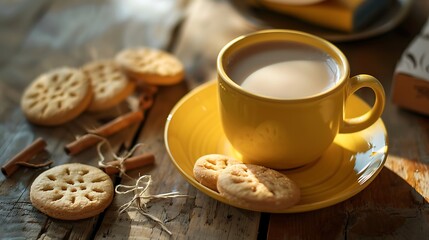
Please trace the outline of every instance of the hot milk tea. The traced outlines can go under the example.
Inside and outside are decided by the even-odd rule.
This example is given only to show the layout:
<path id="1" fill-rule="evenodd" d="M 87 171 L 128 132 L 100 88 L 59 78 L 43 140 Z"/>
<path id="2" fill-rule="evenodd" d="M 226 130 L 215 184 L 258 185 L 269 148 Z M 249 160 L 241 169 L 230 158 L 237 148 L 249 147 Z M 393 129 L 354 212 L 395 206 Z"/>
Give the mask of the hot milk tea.
<path id="1" fill-rule="evenodd" d="M 339 73 L 338 67 L 335 61 L 326 53 L 316 48 L 304 44 L 289 42 L 279 42 L 273 41 L 256 44 L 241 50 L 232 56 L 229 63 L 226 68 L 226 72 L 230 78 L 249 92 L 271 98 L 284 99 L 290 99 L 303 98 L 323 92 L 331 88 L 336 84 Z"/>

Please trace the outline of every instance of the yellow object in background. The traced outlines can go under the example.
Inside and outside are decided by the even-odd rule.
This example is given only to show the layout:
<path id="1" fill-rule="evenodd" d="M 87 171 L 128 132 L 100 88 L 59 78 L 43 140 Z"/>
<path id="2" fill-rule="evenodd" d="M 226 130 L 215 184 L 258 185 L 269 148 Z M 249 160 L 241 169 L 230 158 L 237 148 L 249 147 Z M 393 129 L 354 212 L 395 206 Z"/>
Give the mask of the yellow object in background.
<path id="1" fill-rule="evenodd" d="M 272 10 L 292 16 L 310 23 L 337 30 L 348 32 L 358 30 L 368 24 L 375 19 L 377 15 L 387 8 L 391 0 L 326 0 L 319 3 L 308 5 L 292 5 L 286 4 L 273 0 L 260 0 L 261 5 Z"/>

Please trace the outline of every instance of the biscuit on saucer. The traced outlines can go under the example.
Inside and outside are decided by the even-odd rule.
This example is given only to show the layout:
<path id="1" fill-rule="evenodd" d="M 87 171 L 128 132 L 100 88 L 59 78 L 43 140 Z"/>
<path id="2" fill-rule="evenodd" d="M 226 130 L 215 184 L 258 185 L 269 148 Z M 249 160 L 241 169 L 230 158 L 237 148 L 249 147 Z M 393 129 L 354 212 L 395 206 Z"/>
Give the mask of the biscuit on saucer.
<path id="1" fill-rule="evenodd" d="M 218 190 L 221 195 L 238 206 L 247 209 L 251 209 L 257 211 L 270 212 L 274 212 L 286 209 L 296 204 L 300 199 L 300 189 L 293 181 L 277 171 L 261 166 L 249 164 L 236 164 L 227 167 L 219 173 L 217 185 Z"/>
<path id="2" fill-rule="evenodd" d="M 240 163 L 240 162 L 230 157 L 224 155 L 218 154 L 208 154 L 210 155 L 205 155 L 199 158 L 194 164 L 193 173 L 196 180 L 205 186 L 217 192 L 217 186 L 218 176 L 220 172 L 228 166 Z"/>

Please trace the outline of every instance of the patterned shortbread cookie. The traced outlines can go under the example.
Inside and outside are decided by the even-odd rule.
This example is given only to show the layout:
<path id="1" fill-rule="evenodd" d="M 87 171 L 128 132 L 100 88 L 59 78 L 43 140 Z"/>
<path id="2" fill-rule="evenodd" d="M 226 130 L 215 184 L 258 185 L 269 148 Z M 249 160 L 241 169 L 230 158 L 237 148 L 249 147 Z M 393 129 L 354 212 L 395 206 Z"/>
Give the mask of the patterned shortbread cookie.
<path id="1" fill-rule="evenodd" d="M 71 120 L 76 117 L 84 111 L 90 103 L 92 98 L 92 88 L 90 83 L 86 78 L 82 71 L 73 68 L 63 67 L 48 72 L 37 77 L 26 89 L 21 100 L 21 107 L 27 119 L 36 124 L 49 126 L 62 124 Z"/>
<path id="2" fill-rule="evenodd" d="M 146 48 L 136 48 L 132 49 L 127 49 L 120 52 L 115 59 L 125 73 L 131 77 L 139 81 L 142 81 L 149 84 L 158 85 L 171 85 L 180 82 L 184 77 L 184 68 L 182 63 L 174 56 L 161 50 Z"/>
<path id="3" fill-rule="evenodd" d="M 240 162 L 230 157 L 224 155 L 218 154 L 208 154 L 210 155 L 205 155 L 199 158 L 194 164 L 193 173 L 196 180 L 205 186 L 213 190 L 217 191 L 217 186 L 218 176 L 220 172 L 228 166 L 240 163 Z"/>
<path id="4" fill-rule="evenodd" d="M 300 196 L 300 189 L 293 181 L 284 175 L 274 170 L 262 166 L 247 164 L 236 164 L 231 166 L 230 166 L 220 172 L 218 179 L 217 187 L 220 194 L 235 204 L 240 207 L 257 211 L 274 212 L 288 208 L 298 203 Z"/>
<path id="5" fill-rule="evenodd" d="M 100 213 L 109 206 L 113 198 L 113 184 L 109 176 L 98 168 L 87 165 L 75 163 L 71 163 L 58 166 L 45 171 L 38 176 L 34 181 L 30 190 L 30 198 L 33 205 L 42 212 L 54 218 L 66 220 L 73 220 L 82 219 L 94 216 Z"/>
<path id="6" fill-rule="evenodd" d="M 87 64 L 82 67 L 82 70 L 91 82 L 93 89 L 94 96 L 87 110 L 90 111 L 101 111 L 115 106 L 125 99 L 134 91 L 135 87 L 134 82 L 128 80 L 127 76 L 123 73 L 113 60 L 104 59 L 106 60 L 98 60 Z"/>

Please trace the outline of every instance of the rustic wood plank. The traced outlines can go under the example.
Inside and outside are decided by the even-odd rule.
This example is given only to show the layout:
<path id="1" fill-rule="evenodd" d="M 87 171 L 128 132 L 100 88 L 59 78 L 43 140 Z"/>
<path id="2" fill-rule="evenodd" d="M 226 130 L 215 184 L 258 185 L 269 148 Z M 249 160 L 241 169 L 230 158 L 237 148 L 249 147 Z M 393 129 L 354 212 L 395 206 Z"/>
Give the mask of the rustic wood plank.
<path id="1" fill-rule="evenodd" d="M 205 195 L 186 182 L 173 165 L 165 149 L 164 140 L 164 126 L 169 113 L 178 100 L 192 88 L 215 77 L 216 71 L 215 60 L 218 52 L 223 45 L 235 37 L 250 29 L 246 28 L 245 21 L 224 1 L 212 1 L 200 0 L 193 2 L 188 11 L 188 15 L 179 32 L 177 40 L 173 42 L 173 52 L 185 64 L 187 76 L 185 84 L 161 88 L 157 95 L 156 102 L 149 114 L 138 140 L 145 144 L 144 151 L 153 152 L 156 156 L 156 164 L 151 168 L 141 170 L 140 174 L 149 174 L 153 177 L 154 183 L 150 193 L 154 194 L 175 191 L 192 196 L 193 198 L 166 200 L 157 201 L 150 205 L 149 212 L 162 220 L 173 234 L 172 239 L 187 239 L 203 235 L 205 239 L 256 239 L 258 232 L 260 214 L 255 212 L 241 210 L 221 203 Z M 147 218 L 134 212 L 117 216 L 117 208 L 127 200 L 118 195 L 105 217 L 96 238 L 135 238 L 139 237 L 148 238 L 167 238 L 168 234 Z M 121 184 L 129 184 L 134 181 L 123 178 Z M 223 18 L 224 14 L 228 14 L 228 18 Z M 137 178 L 138 174 L 134 173 L 133 177 Z M 216 25 L 212 20 L 216 18 Z"/>
<path id="2" fill-rule="evenodd" d="M 176 184 L 170 185 L 169 182 L 174 180 L 173 176 L 179 177 L 177 172 L 169 161 L 168 156 L 165 150 L 163 140 L 163 130 L 166 119 L 171 108 L 188 90 L 186 84 L 184 83 L 174 86 L 161 88 L 157 94 L 154 106 L 150 110 L 145 123 L 145 127 L 142 131 L 146 138 L 139 138 L 137 142 L 145 145 L 137 152 L 150 152 L 155 154 L 155 165 L 140 169 L 135 170 L 127 173 L 135 179 L 130 179 L 123 177 L 121 184 L 133 185 L 139 174 L 143 175 L 147 174 L 151 174 L 155 183 L 151 189 L 152 194 L 169 192 L 173 189 L 184 193 L 182 184 L 178 185 Z M 162 236 L 166 237 L 159 227 L 151 221 L 135 212 L 127 213 L 118 216 L 118 210 L 120 206 L 129 200 L 131 196 L 116 195 L 113 203 L 106 213 L 105 217 L 97 234 L 96 238 L 109 238 L 114 239 L 120 237 L 128 238 L 145 237 L 158 237 Z M 170 208 L 175 209 L 171 205 L 176 205 L 172 202 L 188 201 L 181 199 L 175 199 L 173 200 L 166 200 L 154 205 L 150 209 L 152 214 L 163 220 L 172 218 L 167 210 Z M 190 214 L 186 212 L 182 214 Z"/>

